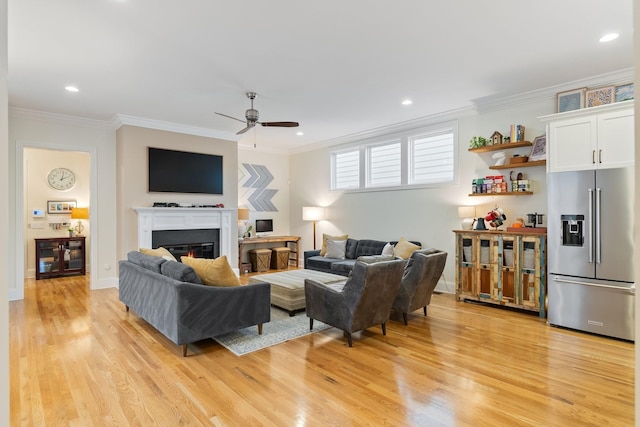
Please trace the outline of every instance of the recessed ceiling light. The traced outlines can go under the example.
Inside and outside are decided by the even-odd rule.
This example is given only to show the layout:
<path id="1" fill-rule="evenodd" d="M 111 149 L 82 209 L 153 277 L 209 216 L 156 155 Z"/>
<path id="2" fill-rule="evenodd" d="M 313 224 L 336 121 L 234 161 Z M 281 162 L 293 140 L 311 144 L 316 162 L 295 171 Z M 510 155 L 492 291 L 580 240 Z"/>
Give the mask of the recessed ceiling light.
<path id="1" fill-rule="evenodd" d="M 620 36 L 619 35 L 618 33 L 610 33 L 601 37 L 599 41 L 605 43 L 603 42 L 608 42 L 616 39 Z"/>
<path id="2" fill-rule="evenodd" d="M 305 135 L 304 134 L 304 133 L 300 131 L 296 133 L 296 135 L 301 136 Z"/>
<path id="3" fill-rule="evenodd" d="M 65 89 L 70 92 L 79 92 L 79 89 L 77 87 L 73 86 L 66 86 Z"/>
<path id="4" fill-rule="evenodd" d="M 406 99 L 402 101 L 402 105 L 411 105 L 412 103 L 413 102 L 409 99 Z"/>

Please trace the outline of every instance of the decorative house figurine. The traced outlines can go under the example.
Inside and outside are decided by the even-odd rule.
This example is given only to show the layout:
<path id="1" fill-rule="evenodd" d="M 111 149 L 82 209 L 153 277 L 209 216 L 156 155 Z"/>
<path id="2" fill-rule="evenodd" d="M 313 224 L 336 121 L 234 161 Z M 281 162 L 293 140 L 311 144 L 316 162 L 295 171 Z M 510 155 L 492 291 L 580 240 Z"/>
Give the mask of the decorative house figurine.
<path id="1" fill-rule="evenodd" d="M 492 145 L 502 144 L 503 142 L 503 136 L 500 132 L 496 131 L 491 135 L 490 140 Z"/>

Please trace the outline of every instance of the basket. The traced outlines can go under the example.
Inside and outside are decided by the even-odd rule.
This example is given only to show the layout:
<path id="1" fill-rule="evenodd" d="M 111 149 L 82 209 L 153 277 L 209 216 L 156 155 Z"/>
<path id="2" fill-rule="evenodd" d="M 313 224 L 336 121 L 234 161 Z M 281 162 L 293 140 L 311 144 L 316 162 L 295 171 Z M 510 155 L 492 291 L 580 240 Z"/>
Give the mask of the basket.
<path id="1" fill-rule="evenodd" d="M 509 159 L 509 164 L 524 163 L 528 161 L 528 156 L 514 156 Z"/>

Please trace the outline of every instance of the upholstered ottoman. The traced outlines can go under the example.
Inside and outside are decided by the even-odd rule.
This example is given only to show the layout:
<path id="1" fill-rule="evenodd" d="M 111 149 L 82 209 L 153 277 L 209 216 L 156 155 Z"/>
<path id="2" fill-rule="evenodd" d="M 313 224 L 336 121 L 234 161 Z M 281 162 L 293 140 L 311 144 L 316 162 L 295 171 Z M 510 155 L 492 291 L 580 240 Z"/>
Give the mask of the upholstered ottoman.
<path id="1" fill-rule="evenodd" d="M 249 283 L 255 283 L 266 282 L 271 284 L 271 304 L 289 311 L 291 317 L 298 311 L 305 309 L 305 300 L 304 279 L 311 279 L 324 284 L 332 284 L 346 281 L 346 277 L 339 275 L 315 271 L 316 270 L 301 269 L 283 272 L 260 275 L 249 278 Z"/>

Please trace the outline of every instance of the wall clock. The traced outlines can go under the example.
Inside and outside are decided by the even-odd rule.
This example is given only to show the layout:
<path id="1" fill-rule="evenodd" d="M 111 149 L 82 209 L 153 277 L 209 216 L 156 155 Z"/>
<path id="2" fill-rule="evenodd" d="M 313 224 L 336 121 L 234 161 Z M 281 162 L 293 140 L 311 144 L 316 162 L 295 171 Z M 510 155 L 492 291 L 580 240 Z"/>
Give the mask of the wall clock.
<path id="1" fill-rule="evenodd" d="M 68 190 L 72 188 L 75 184 L 76 180 L 75 175 L 71 170 L 64 168 L 53 168 L 48 174 L 47 179 L 48 183 L 53 189 L 60 190 Z"/>

